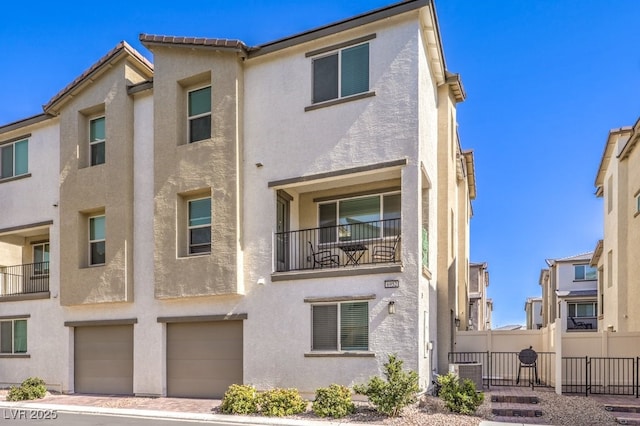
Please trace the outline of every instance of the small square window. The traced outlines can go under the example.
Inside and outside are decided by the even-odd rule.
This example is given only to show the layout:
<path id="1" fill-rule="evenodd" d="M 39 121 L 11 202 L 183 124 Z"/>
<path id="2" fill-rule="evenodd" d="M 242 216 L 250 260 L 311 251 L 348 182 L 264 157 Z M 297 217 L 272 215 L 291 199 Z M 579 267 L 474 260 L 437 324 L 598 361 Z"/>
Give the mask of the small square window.
<path id="1" fill-rule="evenodd" d="M 597 269 L 588 265 L 574 265 L 574 280 L 579 281 L 591 281 L 597 279 Z"/>
<path id="2" fill-rule="evenodd" d="M 0 353 L 7 354 L 19 354 L 27 352 L 27 320 L 23 319 L 15 319 L 13 320 L 6 320 L 0 321 Z"/>
<path id="3" fill-rule="evenodd" d="M 93 166 L 105 163 L 105 117 L 101 117 L 90 120 L 89 127 L 90 127 L 89 131 L 90 137 L 89 136 L 90 154 L 90 165 Z"/>
<path id="4" fill-rule="evenodd" d="M 211 197 L 192 200 L 188 202 L 188 235 L 189 255 L 202 254 L 206 254 L 211 252 Z"/>
<path id="5" fill-rule="evenodd" d="M 89 218 L 89 265 L 101 265 L 106 263 L 106 249 L 105 226 L 105 218 L 104 214 L 99 216 L 94 216 Z"/>
<path id="6" fill-rule="evenodd" d="M 349 96 L 369 91 L 369 43 L 362 44 L 342 49 L 330 54 L 313 59 L 313 103 L 317 103 Z"/>
<path id="7" fill-rule="evenodd" d="M 26 174 L 28 173 L 28 141 L 27 139 L 4 145 L 0 147 L 0 178 L 9 178 Z"/>
<path id="8" fill-rule="evenodd" d="M 343 302 L 335 304 L 324 304 L 312 305 L 312 351 L 367 351 L 369 347 L 368 343 L 369 333 L 368 302 Z"/>
<path id="9" fill-rule="evenodd" d="M 211 86 L 205 87 L 188 92 L 188 141 L 191 143 L 211 138 Z"/>

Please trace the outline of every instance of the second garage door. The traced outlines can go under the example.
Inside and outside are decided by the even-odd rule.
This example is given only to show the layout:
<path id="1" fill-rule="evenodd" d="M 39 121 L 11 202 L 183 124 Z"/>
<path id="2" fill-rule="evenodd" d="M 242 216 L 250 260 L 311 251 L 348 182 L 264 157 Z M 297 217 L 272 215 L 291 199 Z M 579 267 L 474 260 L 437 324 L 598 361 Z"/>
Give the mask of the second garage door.
<path id="1" fill-rule="evenodd" d="M 74 334 L 74 364 L 75 392 L 81 393 L 104 394 L 133 394 L 133 325 L 118 325 L 116 326 L 98 326 L 76 327 Z"/>
<path id="2" fill-rule="evenodd" d="M 231 384 L 243 384 L 243 321 L 213 321 L 211 322 L 175 323 L 167 323 L 167 395 L 173 397 L 220 398 Z"/>

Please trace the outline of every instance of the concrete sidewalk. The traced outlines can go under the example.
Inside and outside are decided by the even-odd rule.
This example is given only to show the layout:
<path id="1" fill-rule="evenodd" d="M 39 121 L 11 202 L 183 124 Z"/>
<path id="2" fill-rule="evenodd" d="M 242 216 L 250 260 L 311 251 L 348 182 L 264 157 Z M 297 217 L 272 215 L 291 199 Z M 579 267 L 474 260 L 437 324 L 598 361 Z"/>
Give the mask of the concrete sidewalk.
<path id="1" fill-rule="evenodd" d="M 207 422 L 223 422 L 240 424 L 298 426 L 306 425 L 319 426 L 338 426 L 346 423 L 335 421 L 321 421 L 309 419 L 296 419 L 258 416 L 246 416 L 217 414 L 215 408 L 221 404 L 221 400 L 199 399 L 130 397 L 122 396 L 74 395 L 48 395 L 42 399 L 30 401 L 11 402 L 0 400 L 0 409 L 45 410 L 60 412 L 102 415 L 107 415 Z M 377 426 L 372 423 L 366 423 L 371 426 Z M 5 397 L 0 395 L 1 400 Z"/>

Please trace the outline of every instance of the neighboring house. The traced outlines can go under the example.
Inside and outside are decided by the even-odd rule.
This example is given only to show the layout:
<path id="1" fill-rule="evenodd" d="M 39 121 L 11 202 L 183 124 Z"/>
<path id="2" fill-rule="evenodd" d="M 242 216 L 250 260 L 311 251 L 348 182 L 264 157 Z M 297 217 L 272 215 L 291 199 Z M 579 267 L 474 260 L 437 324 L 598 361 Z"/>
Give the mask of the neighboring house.
<path id="1" fill-rule="evenodd" d="M 542 307 L 542 297 L 530 297 L 526 300 L 524 309 L 526 313 L 526 328 L 531 330 L 532 329 L 538 329 L 542 328 L 543 324 Z"/>
<path id="2" fill-rule="evenodd" d="M 597 331 L 598 327 L 597 314 L 597 270 L 590 265 L 592 252 L 559 259 L 546 259 L 548 269 L 542 269 L 540 276 L 540 283 L 543 288 L 542 307 L 542 328 L 554 322 L 556 318 L 561 318 L 564 331 Z"/>
<path id="3" fill-rule="evenodd" d="M 491 299 L 487 299 L 487 289 L 489 285 L 489 273 L 486 262 L 484 263 L 471 263 L 469 275 L 469 315 L 468 330 L 477 330 L 479 331 L 491 329 L 491 313 L 493 308 Z"/>
<path id="4" fill-rule="evenodd" d="M 604 198 L 604 239 L 599 241 L 590 264 L 598 269 L 599 311 L 599 326 L 605 329 L 622 332 L 640 331 L 640 312 L 637 307 L 640 303 L 640 263 L 636 258 L 640 250 L 640 150 L 636 147 L 640 138 L 640 119 L 633 126 L 611 130 L 607 139 L 595 182 L 597 196 Z"/>
<path id="5" fill-rule="evenodd" d="M 522 329 L 523 326 L 518 324 L 513 324 L 509 325 L 506 325 L 495 328 L 494 331 L 514 331 Z"/>
<path id="6" fill-rule="evenodd" d="M 123 41 L 44 105 L 44 114 L 0 127 L 1 174 L 0 257 L 1 272 L 0 383 L 17 383 L 34 374 L 62 392 L 191 397 L 220 397 L 231 383 L 250 383 L 259 388 L 294 387 L 306 392 L 333 383 L 352 385 L 380 373 L 389 353 L 395 353 L 419 375 L 421 388 L 429 387 L 434 371 L 445 372 L 455 341 L 455 323 L 468 307 L 469 221 L 476 192 L 472 151 L 462 151 L 457 131 L 456 106 L 465 96 L 459 77 L 447 72 L 433 3 L 427 0 L 410 0 L 257 47 L 235 40 L 140 35 L 141 43 L 153 52 L 153 64 Z"/>

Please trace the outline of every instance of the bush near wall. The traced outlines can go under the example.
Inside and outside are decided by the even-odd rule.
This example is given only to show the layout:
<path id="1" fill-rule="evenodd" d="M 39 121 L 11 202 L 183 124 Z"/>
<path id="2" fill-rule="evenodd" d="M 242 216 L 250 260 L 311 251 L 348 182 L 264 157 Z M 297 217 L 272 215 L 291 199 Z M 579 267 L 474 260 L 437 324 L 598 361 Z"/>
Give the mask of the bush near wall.
<path id="1" fill-rule="evenodd" d="M 325 417 L 340 418 L 355 412 L 355 406 L 351 398 L 351 390 L 347 387 L 336 384 L 333 384 L 326 388 L 320 388 L 316 390 L 315 399 L 312 406 L 312 409 L 315 414 L 321 417 Z"/>
<path id="2" fill-rule="evenodd" d="M 445 405 L 450 411 L 458 413 L 470 415 L 474 413 L 484 400 L 484 393 L 476 391 L 475 385 L 470 379 L 464 379 L 461 383 L 457 376 L 451 372 L 446 375 L 443 375 L 438 378 L 438 382 L 440 385 L 439 397 L 445 401 Z"/>
<path id="3" fill-rule="evenodd" d="M 46 395 L 45 381 L 43 379 L 36 377 L 31 377 L 24 380 L 19 387 L 12 386 L 6 398 L 9 401 L 17 401 L 30 400 L 42 398 Z"/>

